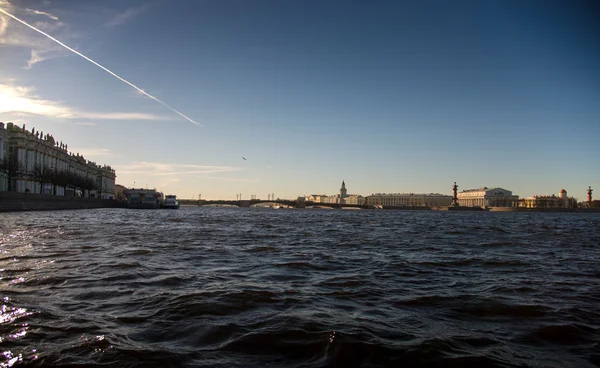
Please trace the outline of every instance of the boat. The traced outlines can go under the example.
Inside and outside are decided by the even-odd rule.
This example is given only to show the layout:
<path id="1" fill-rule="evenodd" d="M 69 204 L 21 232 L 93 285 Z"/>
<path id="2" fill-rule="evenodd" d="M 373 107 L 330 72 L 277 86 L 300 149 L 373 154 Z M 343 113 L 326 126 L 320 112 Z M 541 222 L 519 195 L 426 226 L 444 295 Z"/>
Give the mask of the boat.
<path id="1" fill-rule="evenodd" d="M 162 205 L 162 208 L 169 209 L 177 209 L 180 207 L 179 203 L 176 198 L 176 195 L 167 195 L 166 194 L 165 199 Z"/>
<path id="2" fill-rule="evenodd" d="M 129 189 L 124 192 L 127 199 L 127 207 L 137 209 L 157 209 L 161 207 L 163 199 L 162 193 L 158 192 L 154 189 L 134 189 Z"/>

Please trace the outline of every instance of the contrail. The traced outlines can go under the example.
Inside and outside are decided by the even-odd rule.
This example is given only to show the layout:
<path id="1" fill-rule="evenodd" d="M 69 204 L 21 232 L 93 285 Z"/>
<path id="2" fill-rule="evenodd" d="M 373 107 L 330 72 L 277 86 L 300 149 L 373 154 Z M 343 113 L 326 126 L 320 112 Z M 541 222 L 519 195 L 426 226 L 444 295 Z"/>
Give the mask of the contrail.
<path id="1" fill-rule="evenodd" d="M 151 95 L 135 85 L 121 77 L 105 67 L 79 52 L 63 43 L 55 38 L 31 25 L 11 14 L 0 8 L 0 12 L 19 22 L 24 25 L 45 36 L 58 44 L 68 50 L 90 62 L 108 73 L 123 82 L 132 87 L 142 94 L 156 101 L 187 120 L 192 123 L 198 126 L 202 127 L 202 125 L 175 109 L 159 99 Z"/>

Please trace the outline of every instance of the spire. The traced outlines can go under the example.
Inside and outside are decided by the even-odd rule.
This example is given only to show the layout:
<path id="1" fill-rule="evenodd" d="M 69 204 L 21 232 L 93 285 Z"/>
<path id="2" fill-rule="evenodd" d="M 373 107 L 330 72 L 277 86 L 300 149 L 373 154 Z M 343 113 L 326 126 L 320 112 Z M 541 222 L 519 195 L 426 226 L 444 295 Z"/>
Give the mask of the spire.
<path id="1" fill-rule="evenodd" d="M 346 188 L 345 183 L 346 182 L 342 181 L 342 185 L 340 189 L 340 198 L 342 199 L 346 197 L 347 196 L 347 192 Z"/>

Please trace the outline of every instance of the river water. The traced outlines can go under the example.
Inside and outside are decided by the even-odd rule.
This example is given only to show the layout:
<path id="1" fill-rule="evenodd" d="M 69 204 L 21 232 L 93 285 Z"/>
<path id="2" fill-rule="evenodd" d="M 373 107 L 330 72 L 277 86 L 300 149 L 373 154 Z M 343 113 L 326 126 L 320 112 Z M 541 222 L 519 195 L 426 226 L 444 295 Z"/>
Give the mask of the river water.
<path id="1" fill-rule="evenodd" d="M 600 367 L 600 213 L 509 213 L 363 210 L 255 209 L 182 207 L 178 210 L 142 210 L 108 209 L 0 214 L 0 367 L 24 366 L 215 367 Z"/>

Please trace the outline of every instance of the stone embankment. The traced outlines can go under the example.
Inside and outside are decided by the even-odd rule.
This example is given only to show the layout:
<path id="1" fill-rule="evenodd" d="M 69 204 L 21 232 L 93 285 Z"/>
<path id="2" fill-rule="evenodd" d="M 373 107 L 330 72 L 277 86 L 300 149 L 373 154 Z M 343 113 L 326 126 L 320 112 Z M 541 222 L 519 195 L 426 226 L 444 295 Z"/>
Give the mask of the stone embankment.
<path id="1" fill-rule="evenodd" d="M 535 208 L 513 207 L 491 207 L 490 211 L 497 212 L 600 212 L 600 208 Z"/>
<path id="2" fill-rule="evenodd" d="M 0 212 L 32 211 L 49 210 L 83 209 L 100 208 L 115 208 L 126 207 L 123 202 L 116 200 L 106 200 L 90 198 L 72 197 L 65 197 L 49 195 L 44 195 L 27 193 L 5 192 L 0 192 Z"/>

